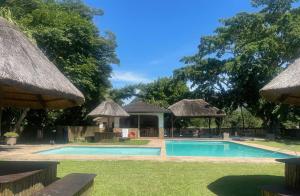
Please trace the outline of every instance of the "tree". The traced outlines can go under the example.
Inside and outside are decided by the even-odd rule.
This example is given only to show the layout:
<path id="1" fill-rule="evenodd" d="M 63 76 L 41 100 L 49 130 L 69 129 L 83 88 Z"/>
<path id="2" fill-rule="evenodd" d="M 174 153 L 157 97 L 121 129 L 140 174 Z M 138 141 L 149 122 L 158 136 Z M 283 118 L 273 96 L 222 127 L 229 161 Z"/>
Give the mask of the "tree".
<path id="1" fill-rule="evenodd" d="M 108 32 L 102 34 L 92 21 L 94 16 L 104 14 L 101 10 L 91 8 L 87 6 L 80 0 L 8 0 L 0 1 L 0 8 L 9 10 L 12 19 L 26 34 L 31 36 L 34 41 L 38 46 L 55 65 L 71 80 L 74 85 L 82 91 L 86 99 L 84 106 L 63 110 L 65 111 L 57 111 L 55 117 L 49 124 L 53 124 L 54 120 L 59 124 L 66 125 L 85 124 L 88 122 L 85 117 L 88 112 L 103 99 L 106 91 L 111 85 L 109 79 L 112 70 L 110 64 L 117 64 L 119 61 L 115 52 L 116 45 L 114 33 Z M 39 115 L 31 115 L 30 121 L 34 121 L 33 117 Z"/>
<path id="2" fill-rule="evenodd" d="M 221 21 L 223 25 L 215 30 L 215 35 L 202 37 L 197 54 L 193 56 L 183 58 L 183 62 L 188 66 L 174 71 L 175 77 L 182 78 L 186 80 L 190 80 L 196 88 L 193 93 L 195 97 L 200 96 L 217 105 L 226 107 L 227 110 L 234 111 L 239 107 L 244 108 L 263 119 L 264 125 L 273 129 L 279 124 L 279 117 L 289 112 L 280 113 L 281 109 L 274 110 L 277 107 L 286 107 L 282 105 L 277 106 L 262 100 L 259 94 L 259 90 L 275 76 L 286 67 L 288 63 L 299 55 L 300 43 L 300 8 L 292 8 L 293 0 L 253 0 L 252 3 L 255 7 L 262 8 L 258 13 L 240 13 L 233 17 Z"/>
<path id="3" fill-rule="evenodd" d="M 189 89 L 186 84 L 185 82 L 165 77 L 167 78 L 161 78 L 153 82 L 148 84 L 141 87 L 140 97 L 147 102 L 158 105 L 162 107 L 167 107 L 184 98 L 187 98 L 189 93 Z"/>

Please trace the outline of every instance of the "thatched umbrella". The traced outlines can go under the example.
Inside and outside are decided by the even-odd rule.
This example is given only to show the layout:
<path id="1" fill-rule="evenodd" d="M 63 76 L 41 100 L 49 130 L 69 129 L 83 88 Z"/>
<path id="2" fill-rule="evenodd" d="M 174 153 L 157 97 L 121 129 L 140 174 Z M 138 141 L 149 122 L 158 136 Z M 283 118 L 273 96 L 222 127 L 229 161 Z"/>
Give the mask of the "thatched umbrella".
<path id="1" fill-rule="evenodd" d="M 122 107 L 113 101 L 111 100 L 106 100 L 99 105 L 92 111 L 88 114 L 88 116 L 95 117 L 106 117 L 108 120 L 108 125 L 111 123 L 109 122 L 111 117 L 128 117 L 129 115 Z"/>
<path id="2" fill-rule="evenodd" d="M 0 17 L 0 131 L 1 129 L 2 107 L 9 107 L 7 106 L 26 108 L 17 122 L 15 126 L 15 130 L 19 126 L 26 114 L 29 108 L 38 109 L 48 108 L 51 109 L 59 109 L 81 105 L 84 101 L 84 97 L 80 91 L 60 72 L 54 64 L 50 62 L 47 58 L 31 41 L 27 39 L 25 35 L 19 31 L 17 27 L 9 23 L 4 19 Z"/>
<path id="3" fill-rule="evenodd" d="M 184 99 L 172 105 L 168 108 L 172 113 L 175 117 L 199 118 L 208 118 L 209 120 L 209 129 L 210 127 L 210 119 L 213 118 L 224 117 L 226 114 L 221 110 L 217 108 L 212 106 L 208 103 L 206 102 L 202 99 Z M 172 121 L 172 133 L 173 131 L 173 119 Z"/>
<path id="4" fill-rule="evenodd" d="M 39 109 L 45 108 L 58 109 L 81 105 L 84 101 L 84 97 L 80 91 L 60 72 L 54 64 L 50 62 L 47 58 L 31 41 L 27 39 L 25 35 L 19 31 L 17 27 L 9 23 L 4 19 L 0 17 L 0 96 L 0 106 L 8 106 Z"/>
<path id="5" fill-rule="evenodd" d="M 289 65 L 288 68 L 272 80 L 272 81 L 262 88 L 260 92 L 263 97 L 273 102 L 278 102 L 295 105 L 300 105 L 300 58 L 299 58 Z"/>
<path id="6" fill-rule="evenodd" d="M 97 117 L 128 117 L 129 115 L 123 108 L 112 100 L 106 100 L 99 105 L 93 110 L 88 114 L 88 116 Z"/>
<path id="7" fill-rule="evenodd" d="M 173 116 L 182 117 L 222 117 L 226 115 L 223 111 L 217 108 L 212 106 L 208 103 L 206 102 L 202 99 L 184 99 L 172 105 L 168 108 L 175 115 Z"/>
<path id="8" fill-rule="evenodd" d="M 300 106 L 300 57 L 293 62 L 293 63 L 289 65 L 287 69 L 282 72 L 269 83 L 260 90 L 261 95 L 269 101 L 282 103 Z M 287 186 L 292 189 L 299 190 L 300 186 L 299 182 L 300 176 L 300 158 L 290 158 L 288 159 L 277 159 L 277 161 L 285 163 L 285 181 Z"/>

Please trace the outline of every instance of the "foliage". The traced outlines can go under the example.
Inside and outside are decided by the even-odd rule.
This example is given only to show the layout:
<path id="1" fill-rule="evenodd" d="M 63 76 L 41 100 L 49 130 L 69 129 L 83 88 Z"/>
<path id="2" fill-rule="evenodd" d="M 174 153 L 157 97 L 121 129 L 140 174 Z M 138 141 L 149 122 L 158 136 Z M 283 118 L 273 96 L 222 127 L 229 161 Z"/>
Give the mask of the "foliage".
<path id="1" fill-rule="evenodd" d="M 130 98 L 135 97 L 139 98 L 146 102 L 158 105 L 162 107 L 167 107 L 176 102 L 184 98 L 188 98 L 189 89 L 184 81 L 176 80 L 172 78 L 164 77 L 166 78 L 160 78 L 152 82 L 147 84 L 143 84 L 133 85 L 127 86 L 120 89 L 113 89 L 110 93 L 111 98 L 120 103 L 122 100 Z"/>
<path id="2" fill-rule="evenodd" d="M 222 26 L 216 29 L 214 34 L 210 36 L 205 36 L 201 38 L 198 53 L 193 56 L 183 58 L 182 60 L 187 66 L 174 71 L 175 77 L 183 80 L 190 81 L 195 89 L 192 96 L 204 98 L 209 102 L 221 108 L 225 107 L 227 111 L 234 111 L 239 107 L 243 107 L 253 114 L 259 116 L 264 121 L 264 125 L 273 129 L 277 128 L 280 120 L 287 117 L 290 109 L 283 105 L 276 106 L 261 99 L 259 94 L 259 90 L 290 63 L 295 58 L 299 56 L 298 52 L 300 48 L 300 12 L 299 8 L 292 8 L 291 4 L 294 0 L 254 0 L 252 2 L 255 7 L 262 8 L 258 13 L 240 13 L 231 18 L 221 20 Z"/>
<path id="3" fill-rule="evenodd" d="M 184 98 L 187 98 L 189 91 L 189 90 L 186 84 L 182 81 L 178 81 L 171 78 L 160 78 L 153 82 L 146 85 L 142 86 L 140 94 L 141 98 L 142 98 L 147 102 L 158 105 L 162 107 L 167 107 Z"/>
<path id="4" fill-rule="evenodd" d="M 3 135 L 6 137 L 19 137 L 18 133 L 14 132 L 7 132 Z"/>
<path id="5" fill-rule="evenodd" d="M 243 121 L 241 112 L 240 108 L 228 114 L 227 115 L 224 119 L 222 126 L 222 127 L 231 128 L 242 128 L 243 126 Z M 262 120 L 259 118 L 252 115 L 248 110 L 244 109 L 243 108 L 244 122 L 244 128 L 258 128 L 262 126 Z"/>
<path id="6" fill-rule="evenodd" d="M 52 0 L 5 0 L 0 2 L 0 8 L 10 10 L 11 18 L 20 26 L 22 30 L 26 29 L 38 45 L 52 62 L 69 78 L 76 87 L 80 89 L 85 96 L 86 102 L 83 106 L 55 112 L 56 114 L 50 116 L 52 120 L 40 111 L 36 111 L 27 120 L 33 123 L 39 119 L 43 122 L 53 124 L 71 125 L 87 123 L 86 114 L 103 99 L 106 91 L 110 86 L 109 78 L 111 73 L 111 68 L 110 64 L 119 62 L 116 56 L 115 51 L 116 46 L 115 37 L 112 32 L 101 33 L 92 20 L 95 15 L 101 15 L 103 11 L 88 7 L 79 0 L 62 0 L 58 1 Z"/>
<path id="7" fill-rule="evenodd" d="M 140 87 L 141 89 L 142 84 L 138 84 L 136 85 L 129 85 L 119 89 L 113 89 L 110 91 L 109 92 L 109 97 L 121 105 L 125 104 L 124 103 L 124 100 L 129 99 L 136 96 L 139 96 Z"/>

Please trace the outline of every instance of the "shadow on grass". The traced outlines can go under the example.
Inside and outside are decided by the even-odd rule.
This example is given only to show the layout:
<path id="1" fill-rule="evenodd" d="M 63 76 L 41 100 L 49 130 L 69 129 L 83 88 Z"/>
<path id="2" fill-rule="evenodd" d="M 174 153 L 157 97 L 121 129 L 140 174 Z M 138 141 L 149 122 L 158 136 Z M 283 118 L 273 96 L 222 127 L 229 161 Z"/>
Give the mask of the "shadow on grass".
<path id="1" fill-rule="evenodd" d="M 215 181 L 208 185 L 208 189 L 218 196 L 250 196 L 261 195 L 260 188 L 265 185 L 282 185 L 284 182 L 284 177 L 277 176 L 263 175 L 247 175 L 243 176 L 226 176 L 219 179 Z"/>

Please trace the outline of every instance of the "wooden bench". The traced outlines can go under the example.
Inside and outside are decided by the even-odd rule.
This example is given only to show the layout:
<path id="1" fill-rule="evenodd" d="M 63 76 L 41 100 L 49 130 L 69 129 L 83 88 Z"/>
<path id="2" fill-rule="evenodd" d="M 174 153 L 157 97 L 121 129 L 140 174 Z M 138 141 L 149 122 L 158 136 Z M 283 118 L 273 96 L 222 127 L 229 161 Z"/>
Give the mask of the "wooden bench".
<path id="1" fill-rule="evenodd" d="M 263 186 L 262 189 L 262 196 L 298 196 L 300 195 L 300 191 L 297 191 L 286 188 L 286 186 L 270 185 L 266 185 L 268 186 Z"/>
<path id="2" fill-rule="evenodd" d="M 35 192 L 40 190 L 57 180 L 56 173 L 57 175 L 57 166 L 58 162 L 50 162 L 28 161 L 0 161 L 0 196 L 26 195 L 30 195 Z"/>
<path id="3" fill-rule="evenodd" d="M 34 196 L 74 196 L 85 195 L 89 195 L 91 188 L 93 185 L 94 179 L 96 175 L 94 174 L 87 174 L 73 173 L 66 176 L 61 179 L 56 181 L 43 189 L 40 191 L 34 194 Z"/>

